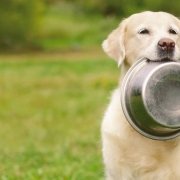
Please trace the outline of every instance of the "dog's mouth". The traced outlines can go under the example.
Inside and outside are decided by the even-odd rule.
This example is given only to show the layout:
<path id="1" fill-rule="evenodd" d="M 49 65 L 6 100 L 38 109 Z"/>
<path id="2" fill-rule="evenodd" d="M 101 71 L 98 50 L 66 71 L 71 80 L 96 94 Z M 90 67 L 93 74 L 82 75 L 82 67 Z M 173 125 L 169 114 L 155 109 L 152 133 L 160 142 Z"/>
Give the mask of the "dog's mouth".
<path id="1" fill-rule="evenodd" d="M 161 61 L 175 61 L 174 56 L 174 54 L 175 52 L 173 48 L 172 50 L 170 49 L 165 50 L 159 49 L 157 51 L 157 56 L 160 62 Z"/>
<path id="2" fill-rule="evenodd" d="M 154 60 L 148 59 L 149 61 L 162 62 L 173 61 L 177 61 L 172 58 L 166 57 L 163 58 L 155 59 Z"/>
<path id="3" fill-rule="evenodd" d="M 156 56 L 158 57 L 153 59 L 149 58 L 145 58 L 149 60 L 147 61 L 161 62 L 174 61 L 179 61 L 179 60 L 174 58 L 174 54 L 159 54 Z"/>
<path id="4" fill-rule="evenodd" d="M 164 51 L 157 49 L 156 53 L 155 54 L 155 58 L 153 58 L 147 57 L 148 61 L 154 61 L 157 62 L 155 61 L 159 62 L 174 61 L 178 61 L 178 59 L 176 59 L 175 54 L 175 52 L 173 51 Z"/>
<path id="5" fill-rule="evenodd" d="M 172 58 L 166 57 L 165 58 L 161 58 L 153 59 L 145 58 L 148 60 L 146 61 L 153 62 L 165 62 L 174 61 L 178 61 Z"/>

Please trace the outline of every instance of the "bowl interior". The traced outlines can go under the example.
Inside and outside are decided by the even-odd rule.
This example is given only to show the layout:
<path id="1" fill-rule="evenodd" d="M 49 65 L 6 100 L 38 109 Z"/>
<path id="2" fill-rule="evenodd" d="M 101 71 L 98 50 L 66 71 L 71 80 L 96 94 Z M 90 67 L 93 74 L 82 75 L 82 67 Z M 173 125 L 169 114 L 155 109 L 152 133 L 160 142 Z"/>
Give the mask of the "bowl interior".
<path id="1" fill-rule="evenodd" d="M 167 127 L 171 127 L 173 128 L 180 127 L 180 65 L 174 64 L 167 64 L 158 68 L 149 75 L 148 79 L 145 84 L 143 88 L 143 101 L 147 111 L 151 117 L 157 121 L 159 123 Z"/>

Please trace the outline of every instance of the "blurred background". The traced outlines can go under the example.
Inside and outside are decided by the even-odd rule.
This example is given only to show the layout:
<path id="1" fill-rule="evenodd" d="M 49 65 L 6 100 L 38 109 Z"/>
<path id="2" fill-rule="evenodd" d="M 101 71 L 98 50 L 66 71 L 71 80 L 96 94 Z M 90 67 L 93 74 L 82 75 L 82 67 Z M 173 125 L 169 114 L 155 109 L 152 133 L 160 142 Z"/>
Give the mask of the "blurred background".
<path id="1" fill-rule="evenodd" d="M 180 17 L 180 0 L 175 0 L 171 1 L 163 0 L 54 0 L 1 0 L 0 3 L 0 176 L 2 180 L 17 179 L 24 179 L 28 180 L 41 179 L 84 180 L 99 179 L 103 179 L 103 168 L 101 154 L 100 123 L 109 100 L 110 95 L 112 90 L 116 87 L 119 76 L 119 71 L 115 62 L 111 61 L 101 50 L 101 43 L 107 36 L 119 23 L 121 19 L 135 13 L 146 10 L 161 11 L 166 11 Z"/>

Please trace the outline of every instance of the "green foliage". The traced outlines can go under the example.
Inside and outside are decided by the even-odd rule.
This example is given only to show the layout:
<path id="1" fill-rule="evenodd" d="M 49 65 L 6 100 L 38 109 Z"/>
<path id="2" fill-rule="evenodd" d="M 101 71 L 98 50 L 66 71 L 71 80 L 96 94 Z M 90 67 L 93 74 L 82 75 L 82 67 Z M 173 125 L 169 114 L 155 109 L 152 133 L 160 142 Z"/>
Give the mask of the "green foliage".
<path id="1" fill-rule="evenodd" d="M 180 4 L 180 0 L 174 0 L 171 2 L 167 0 L 0 0 L 0 13 L 1 11 L 0 22 L 1 26 L 0 31 L 0 50 L 7 48 L 14 49 L 33 47 L 39 47 L 44 50 L 62 50 L 66 49 L 75 50 L 84 48 L 99 47 L 102 41 L 110 31 L 114 27 L 119 23 L 122 17 L 126 17 L 132 14 L 146 10 L 159 11 L 164 11 L 169 12 L 177 16 L 180 16 L 179 8 Z"/>
<path id="2" fill-rule="evenodd" d="M 81 0 L 67 0 L 72 3 L 76 3 L 76 5 L 81 7 L 81 10 L 83 10 L 88 13 L 92 13 L 92 12 L 106 15 L 110 15 L 127 16 L 131 14 L 135 13 L 139 11 L 149 10 L 156 11 L 164 11 L 169 12 L 178 16 L 180 14 L 179 10 L 180 2 L 179 0 L 175 0 L 171 1 L 167 0 L 89 0 L 85 1 Z"/>
<path id="3" fill-rule="evenodd" d="M 163 11 L 171 13 L 177 16 L 180 16 L 180 12 L 179 9 L 180 5 L 180 1 L 178 0 L 168 1 L 170 0 L 144 0 L 144 7 L 145 5 L 146 9 L 149 9 L 155 11 Z"/>
<path id="4" fill-rule="evenodd" d="M 65 3 L 61 3 L 48 7 L 44 16 L 44 23 L 42 26 L 42 30 L 37 41 L 38 45 L 45 51 L 60 50 L 77 50 L 91 48 L 96 48 L 101 46 L 102 41 L 106 38 L 107 34 L 111 31 L 113 27 L 117 26 L 120 20 L 119 18 L 111 17 L 104 17 L 101 15 L 87 15 L 82 13 L 82 11 L 77 11 L 76 7 L 75 7 L 70 4 Z"/>
<path id="5" fill-rule="evenodd" d="M 0 13 L 1 11 L 0 22 L 1 27 L 0 30 L 0 47 L 1 49 L 8 48 L 15 49 L 20 48 L 23 46 L 27 46 L 27 45 L 32 43 L 39 29 L 41 13 L 42 11 L 42 0 L 1 0 L 0 3 Z"/>

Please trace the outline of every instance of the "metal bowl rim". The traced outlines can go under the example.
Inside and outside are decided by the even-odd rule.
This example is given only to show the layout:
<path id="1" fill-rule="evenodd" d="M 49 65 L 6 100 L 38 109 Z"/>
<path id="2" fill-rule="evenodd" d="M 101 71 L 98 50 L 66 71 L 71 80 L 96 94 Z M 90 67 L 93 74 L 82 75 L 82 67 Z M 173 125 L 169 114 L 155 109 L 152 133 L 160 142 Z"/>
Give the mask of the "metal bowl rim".
<path id="1" fill-rule="evenodd" d="M 144 65 L 147 60 L 146 58 L 143 58 L 139 60 L 129 69 L 129 71 L 125 76 L 122 82 L 121 89 L 121 94 L 120 99 L 122 107 L 123 112 L 129 123 L 136 131 L 145 137 L 149 138 L 153 140 L 158 140 L 162 141 L 165 140 L 169 140 L 175 138 L 180 135 L 180 130 L 179 132 L 177 131 L 172 134 L 165 136 L 159 136 L 153 135 L 144 131 L 136 125 L 132 119 L 129 115 L 126 105 L 126 91 L 128 84 L 128 80 L 130 79 L 136 68 L 133 68 L 137 66 L 136 65 L 140 64 Z"/>

